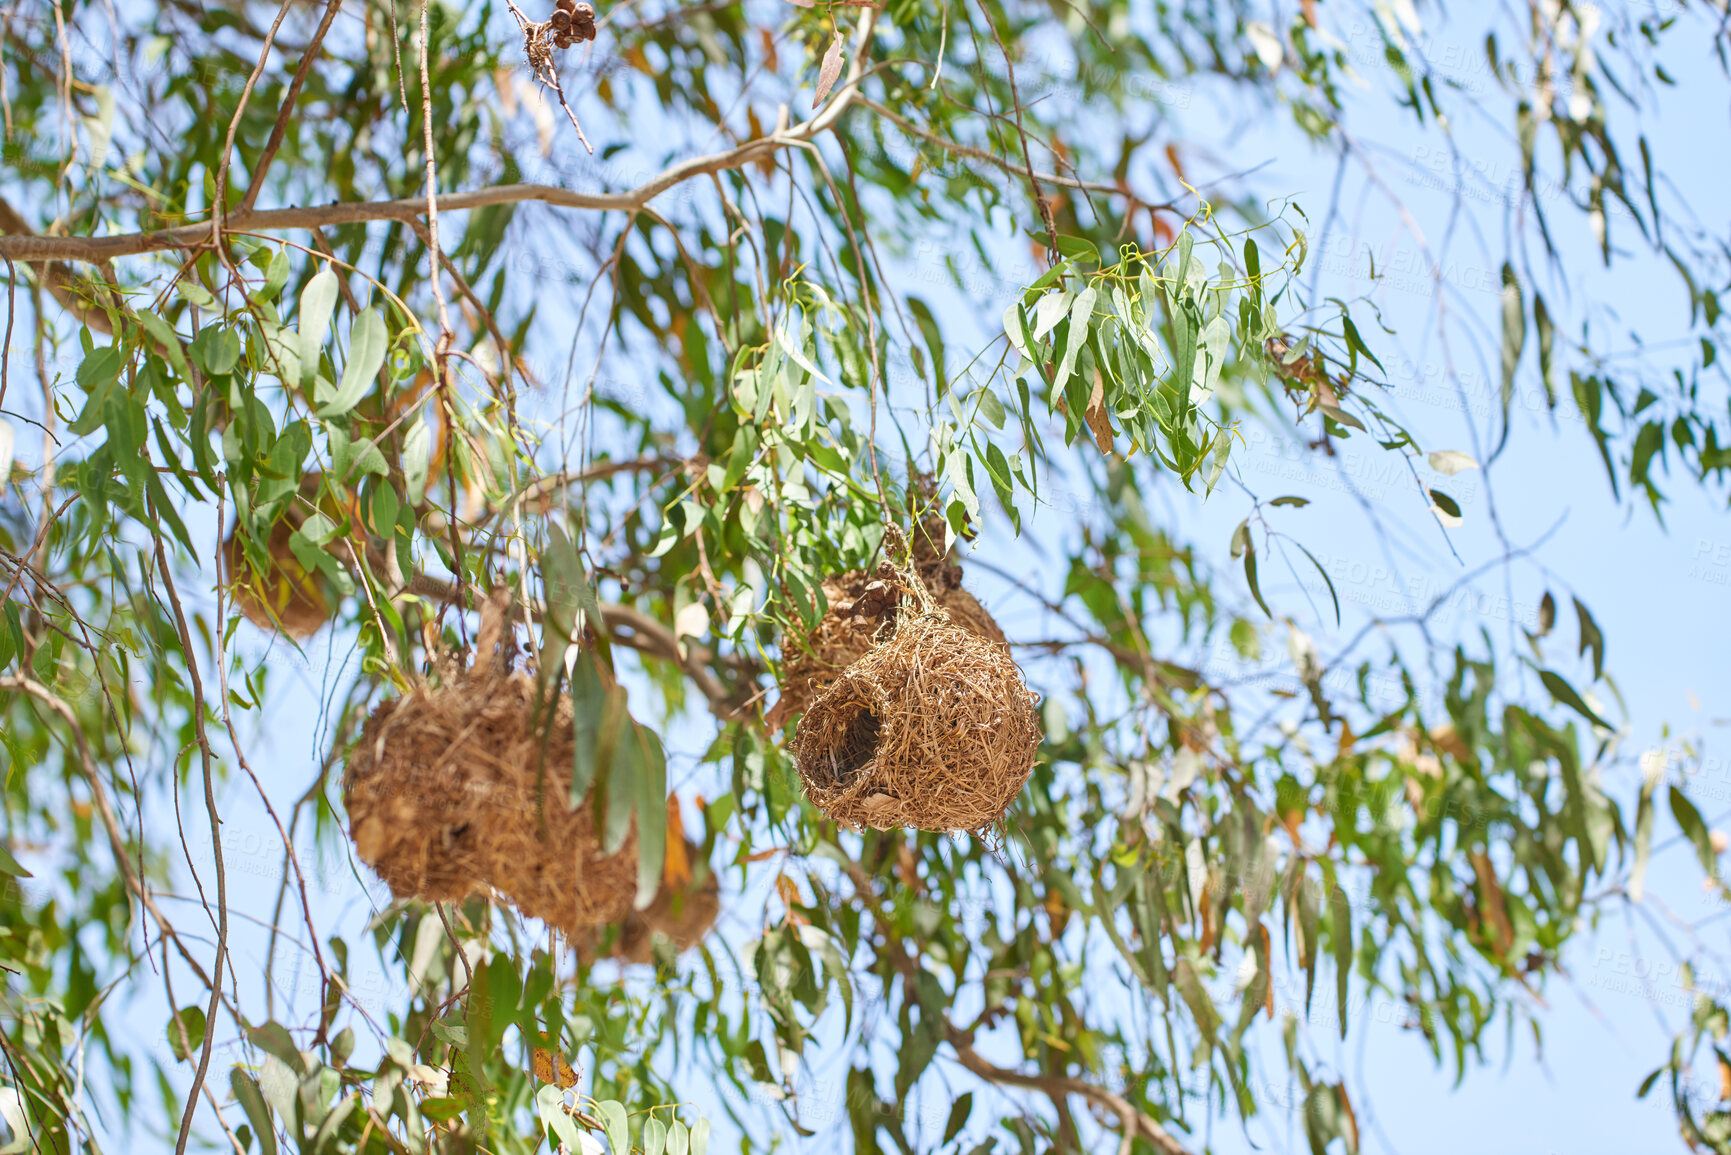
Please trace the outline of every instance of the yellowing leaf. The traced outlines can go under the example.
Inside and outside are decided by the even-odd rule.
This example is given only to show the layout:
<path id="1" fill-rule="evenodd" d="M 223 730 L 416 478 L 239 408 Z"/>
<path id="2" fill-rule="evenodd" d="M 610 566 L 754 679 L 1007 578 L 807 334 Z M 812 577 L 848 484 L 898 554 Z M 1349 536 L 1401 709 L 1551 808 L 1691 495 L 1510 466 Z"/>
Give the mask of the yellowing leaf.
<path id="1" fill-rule="evenodd" d="M 565 1088 L 575 1086 L 579 1078 L 578 1072 L 567 1062 L 555 1053 L 541 1048 L 535 1048 L 532 1053 L 532 1063 L 535 1076 L 540 1082 Z"/>
<path id="2" fill-rule="evenodd" d="M 663 883 L 669 887 L 677 887 L 690 882 L 692 874 L 683 828 L 683 821 L 678 799 L 674 794 L 667 797 L 666 847 L 664 860 Z"/>

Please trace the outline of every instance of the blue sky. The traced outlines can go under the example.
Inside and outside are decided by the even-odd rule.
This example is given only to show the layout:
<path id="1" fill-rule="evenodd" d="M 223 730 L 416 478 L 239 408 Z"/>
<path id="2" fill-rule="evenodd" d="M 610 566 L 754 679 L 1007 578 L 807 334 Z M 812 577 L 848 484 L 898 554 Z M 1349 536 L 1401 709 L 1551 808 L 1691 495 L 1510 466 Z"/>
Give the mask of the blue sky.
<path id="1" fill-rule="evenodd" d="M 1620 760 L 1606 787 L 1631 805 L 1639 780 L 1638 755 L 1650 749 L 1673 776 L 1679 740 L 1698 734 L 1705 771 L 1692 784 L 1710 821 L 1731 808 L 1731 525 L 1722 503 L 1677 479 L 1663 529 L 1646 509 L 1615 504 L 1592 447 L 1565 399 L 1553 419 L 1525 380 L 1511 447 L 1491 471 L 1472 470 L 1441 483 L 1461 501 L 1466 524 L 1447 533 L 1461 561 L 1380 451 L 1346 447 L 1344 472 L 1319 471 L 1285 431 L 1250 427 L 1235 468 L 1243 489 L 1227 483 L 1205 504 L 1169 487 L 1152 506 L 1228 574 L 1227 542 L 1253 491 L 1264 498 L 1295 490 L 1316 500 L 1280 523 L 1322 559 L 1337 584 L 1346 620 L 1340 631 L 1317 612 L 1327 594 L 1309 570 L 1266 567 L 1269 599 L 1323 645 L 1352 632 L 1367 612 L 1394 613 L 1449 587 L 1462 572 L 1499 552 L 1488 512 L 1493 493 L 1507 538 L 1518 546 L 1540 541 L 1531 560 L 1480 581 L 1438 621 L 1445 637 L 1486 632 L 1508 650 L 1548 587 L 1560 598 L 1560 632 L 1573 638 L 1568 592 L 1589 605 L 1608 638 L 1607 661 L 1629 715 Z M 1617 913 L 1577 940 L 1565 962 L 1573 980 L 1547 989 L 1542 1052 L 1525 1026 L 1457 1084 L 1386 1005 L 1357 1006 L 1351 1037 L 1331 1053 L 1358 1106 L 1365 1150 L 1410 1154 L 1470 1148 L 1588 1154 L 1678 1147 L 1670 1107 L 1659 1095 L 1638 1103 L 1635 1086 L 1665 1055 L 1671 1029 L 1684 1020 L 1672 948 L 1687 941 L 1670 922 L 1708 915 L 1697 866 L 1662 809 L 1647 904 L 1631 918 Z M 1368 297 L 1400 338 L 1372 338 L 1392 377 L 1386 403 L 1409 420 L 1424 449 L 1473 450 L 1492 430 L 1498 271 L 1511 222 L 1490 190 L 1516 174 L 1509 138 L 1494 118 L 1454 126 L 1479 175 L 1463 199 L 1464 215 L 1450 234 L 1440 134 L 1418 132 L 1386 96 L 1392 81 L 1367 41 L 1348 40 L 1372 90 L 1354 104 L 1350 124 L 1385 185 L 1407 202 L 1420 233 L 1362 177 L 1347 178 L 1340 223 L 1312 241 L 1316 296 Z M 1153 92 L 1189 139 L 1214 142 L 1189 154 L 1193 179 L 1253 170 L 1253 187 L 1271 199 L 1292 197 L 1319 223 L 1336 181 L 1335 158 L 1314 149 L 1283 117 L 1233 105 L 1227 92 L 1203 85 Z M 302 790 L 328 739 L 325 696 L 353 672 L 349 638 L 319 635 L 301 656 L 243 626 L 237 644 L 296 687 L 263 723 L 258 764 L 280 802 Z M 1649 127 L 1664 174 L 1703 212 L 1723 211 L 1715 195 L 1726 179 L 1723 78 L 1704 38 L 1676 43 L 1666 62 L 1680 83 Z M 1633 257 L 1613 272 L 1543 287 L 1565 314 L 1596 297 L 1659 345 L 1680 332 L 1687 301 L 1668 263 Z M 225 836 L 237 909 L 263 915 L 274 893 L 281 845 L 255 800 L 234 788 Z M 988 340 L 1015 277 L 942 291 L 942 245 L 910 251 L 895 275 L 937 302 L 957 329 Z M 321 928 L 358 936 L 379 888 L 330 844 L 302 852 Z M 996 523 L 975 547 L 976 558 L 1056 586 L 1062 574 L 1040 574 L 1034 547 L 1072 530 L 1077 513 L 1061 490 L 1019 543 Z M 1305 1151 L 1301 1124 L 1278 1109 L 1285 1089 L 1267 1088 L 1271 1112 L 1246 1139 L 1234 1118 L 1214 1121 L 1216 1150 Z M 715 769 L 693 766 L 709 739 L 708 718 L 691 715 L 668 734 L 676 786 L 713 795 L 720 788 Z M 1430 41 L 1459 84 L 1500 108 L 1473 38 L 1442 26 Z M 1424 246 L 1438 254 L 1455 332 L 1481 336 L 1454 349 L 1465 409 L 1443 370 L 1449 358 L 1431 333 L 1436 285 L 1425 273 Z M 968 580 L 1016 639 L 1038 635 L 1042 623 L 1023 598 L 977 565 Z M 751 937 L 771 878 L 765 870 L 729 900 L 723 931 L 736 945 Z M 286 948 L 277 996 L 306 1011 L 319 997 Z M 150 992 L 130 1009 L 142 1046 L 160 1046 L 166 1010 Z M 382 1010 L 394 993 L 372 961 L 357 963 L 359 995 Z M 263 932 L 251 926 L 236 936 L 245 980 L 262 976 Z M 1583 226 L 1564 224 L 1559 235 L 1577 253 L 1592 242 Z M 1723 919 L 1702 936 L 1704 944 L 1731 953 Z M 1027 263 L 1007 229 L 1002 269 Z M 814 1058 L 817 1083 L 836 1078 L 833 1054 Z M 845 1124 L 793 1149 L 833 1148 Z M 1723 981 L 1731 972 L 1700 955 L 1700 973 Z M 1385 522 L 1391 546 L 1371 534 L 1366 510 Z M 1281 631 L 1271 626 L 1264 648 L 1281 651 Z M 1240 582 L 1235 595 L 1247 614 L 1254 608 Z M 1385 275 L 1371 283 L 1367 249 Z M 1330 1037 L 1325 1009 L 1314 1037 Z"/>

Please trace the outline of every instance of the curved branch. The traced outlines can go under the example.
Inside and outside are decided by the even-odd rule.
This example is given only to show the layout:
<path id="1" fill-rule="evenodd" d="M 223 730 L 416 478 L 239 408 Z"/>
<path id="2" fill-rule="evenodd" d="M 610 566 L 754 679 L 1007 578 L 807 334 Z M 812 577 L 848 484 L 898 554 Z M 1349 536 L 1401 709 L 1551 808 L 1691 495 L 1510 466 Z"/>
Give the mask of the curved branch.
<path id="1" fill-rule="evenodd" d="M 1140 1135 L 1165 1155 L 1191 1155 L 1188 1149 L 1155 1120 L 1139 1110 L 1126 1099 L 1094 1084 L 1066 1076 L 1026 1075 L 993 1064 L 974 1049 L 970 1035 L 946 1024 L 948 1040 L 962 1066 L 978 1077 L 997 1084 L 1038 1090 L 1057 1101 L 1069 1095 L 1079 1095 L 1116 1114 L 1124 1126 L 1120 1154 L 1127 1155 L 1135 1138 Z"/>
<path id="2" fill-rule="evenodd" d="M 508 203 L 539 202 L 558 207 L 639 212 L 660 194 L 692 178 L 744 167 L 784 148 L 802 145 L 832 126 L 857 99 L 863 74 L 850 78 L 817 115 L 790 128 L 752 139 L 734 148 L 677 162 L 632 190 L 615 193 L 588 193 L 541 184 L 509 184 L 439 196 L 438 205 L 443 211 L 460 211 Z M 101 237 L 38 236 L 13 228 L 0 237 L 0 257 L 29 262 L 78 261 L 98 263 L 120 257 L 195 246 L 208 242 L 212 227 L 206 222 L 172 228 Z M 225 232 L 309 229 L 382 220 L 411 221 L 426 215 L 429 201 L 423 196 L 386 201 L 345 202 L 264 210 L 237 210 L 226 217 Z M 862 24 L 861 44 L 869 37 L 873 22 L 870 14 Z"/>
<path id="3" fill-rule="evenodd" d="M 1190 1151 L 1156 1120 L 1119 1095 L 1088 1082 L 1067 1076 L 1023 1074 L 991 1063 L 973 1048 L 973 1030 L 960 1030 L 943 1015 L 940 1025 L 959 1062 L 971 1073 L 990 1082 L 1040 1091 L 1057 1103 L 1071 1095 L 1081 1096 L 1114 1113 L 1124 1126 L 1118 1155 L 1129 1155 L 1137 1135 L 1147 1139 L 1163 1155 L 1191 1155 Z M 849 861 L 844 866 L 857 895 L 868 910 L 885 942 L 887 959 L 909 988 L 918 977 L 919 963 L 907 953 L 892 924 L 885 917 L 876 898 L 870 877 L 858 863 Z"/>

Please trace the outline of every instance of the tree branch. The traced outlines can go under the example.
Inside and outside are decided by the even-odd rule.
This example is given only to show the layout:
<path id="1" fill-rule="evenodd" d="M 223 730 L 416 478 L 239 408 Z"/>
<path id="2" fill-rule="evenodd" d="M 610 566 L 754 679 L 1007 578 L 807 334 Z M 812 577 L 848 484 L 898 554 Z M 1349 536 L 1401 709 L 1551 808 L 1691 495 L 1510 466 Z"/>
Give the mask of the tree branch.
<path id="1" fill-rule="evenodd" d="M 1124 1126 L 1118 1155 L 1130 1155 L 1135 1137 L 1144 1137 L 1164 1155 L 1191 1155 L 1190 1151 L 1157 1121 L 1120 1096 L 1083 1080 L 1058 1075 L 1026 1075 L 991 1063 L 973 1048 L 973 1031 L 957 1029 L 945 1015 L 940 1021 L 946 1038 L 962 1066 L 978 1077 L 997 1084 L 1041 1091 L 1056 1103 L 1070 1095 L 1079 1095 L 1114 1113 Z M 886 956 L 894 969 L 903 976 L 905 990 L 913 991 L 920 965 L 906 953 L 899 935 L 880 909 L 870 877 L 858 863 L 849 861 L 844 866 L 857 895 L 871 915 L 887 946 Z"/>
<path id="2" fill-rule="evenodd" d="M 1137 1135 L 1146 1139 L 1164 1155 L 1190 1155 L 1190 1151 L 1155 1120 L 1139 1110 L 1127 1100 L 1099 1086 L 1067 1076 L 1025 1075 L 993 1064 L 974 1049 L 970 1035 L 946 1023 L 948 1040 L 962 1066 L 978 1077 L 997 1084 L 1039 1090 L 1055 1100 L 1068 1095 L 1078 1095 L 1093 1102 L 1117 1115 L 1124 1127 L 1119 1155 L 1127 1155 Z"/>
<path id="3" fill-rule="evenodd" d="M 506 203 L 539 202 L 557 207 L 638 212 L 662 193 L 694 177 L 741 168 L 783 148 L 801 145 L 832 126 L 856 99 L 863 76 L 848 82 L 819 114 L 788 129 L 750 140 L 732 149 L 675 163 L 633 190 L 615 193 L 587 193 L 541 184 L 509 184 L 439 196 L 440 210 L 461 211 Z M 207 243 L 212 230 L 208 222 L 165 229 L 101 237 L 45 237 L 11 231 L 0 237 L 0 257 L 33 262 L 68 261 L 96 262 Z M 309 229 L 382 220 L 412 221 L 427 214 L 426 196 L 387 201 L 346 202 L 265 210 L 238 210 L 227 215 L 224 226 L 226 232 Z"/>

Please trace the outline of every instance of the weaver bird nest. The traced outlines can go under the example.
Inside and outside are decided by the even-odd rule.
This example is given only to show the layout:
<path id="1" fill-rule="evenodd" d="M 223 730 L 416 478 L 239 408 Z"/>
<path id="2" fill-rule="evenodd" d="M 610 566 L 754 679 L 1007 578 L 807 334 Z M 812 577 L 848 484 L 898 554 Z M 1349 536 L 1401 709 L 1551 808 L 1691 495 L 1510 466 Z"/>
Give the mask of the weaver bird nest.
<path id="1" fill-rule="evenodd" d="M 305 638 L 316 632 L 333 616 L 332 593 L 317 573 L 304 567 L 291 548 L 291 538 L 310 516 L 307 503 L 318 498 L 322 478 L 317 472 L 304 475 L 300 487 L 301 500 L 294 500 L 272 526 L 266 542 L 266 564 L 256 567 L 248 555 L 237 523 L 223 542 L 223 568 L 236 608 L 256 626 L 295 638 Z"/>
<path id="2" fill-rule="evenodd" d="M 892 626 L 902 605 L 907 581 L 886 561 L 873 572 L 851 571 L 831 576 L 821 584 L 828 608 L 816 627 L 795 645 L 784 645 L 784 659 L 779 678 L 780 697 L 764 718 L 771 729 L 778 729 L 802 713 L 850 666 L 870 653 L 875 638 Z M 982 639 L 1000 646 L 1008 645 L 1005 634 L 981 603 L 961 585 L 961 569 L 937 544 L 943 540 L 941 519 L 929 518 L 917 526 L 912 541 L 912 566 L 921 585 L 933 596 L 955 625 Z"/>
<path id="3" fill-rule="evenodd" d="M 690 873 L 680 882 L 664 876 L 663 883 L 649 907 L 628 913 L 619 925 L 617 934 L 609 944 L 599 926 L 575 943 L 578 954 L 586 963 L 602 957 L 643 965 L 654 961 L 656 941 L 664 938 L 676 955 L 696 945 L 712 928 L 720 912 L 718 875 L 706 864 L 700 864 L 695 874 Z M 684 840 L 684 860 L 690 862 L 697 854 L 696 845 Z"/>
<path id="4" fill-rule="evenodd" d="M 811 802 L 828 817 L 846 826 L 882 829 L 903 826 L 946 831 L 980 831 L 998 823 L 1031 774 L 1041 735 L 1033 696 L 1006 647 L 960 624 L 911 569 L 893 576 L 899 583 L 896 617 L 867 653 L 842 671 L 805 710 L 791 747 Z"/>
<path id="5" fill-rule="evenodd" d="M 550 710 L 539 702 L 535 681 L 524 672 L 511 672 L 492 654 L 501 634 L 502 603 L 493 601 L 484 616 L 474 667 L 466 671 L 453 667 L 440 686 L 418 685 L 399 697 L 381 704 L 367 721 L 345 768 L 344 796 L 356 853 L 388 884 L 394 896 L 435 902 L 495 891 L 528 915 L 575 935 L 627 916 L 636 896 L 638 851 L 635 825 L 618 851 L 604 854 L 590 803 L 569 801 L 574 744 L 571 704 L 565 696 Z"/>

